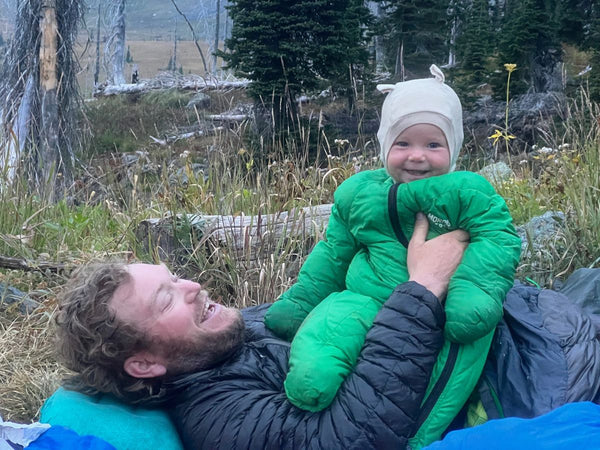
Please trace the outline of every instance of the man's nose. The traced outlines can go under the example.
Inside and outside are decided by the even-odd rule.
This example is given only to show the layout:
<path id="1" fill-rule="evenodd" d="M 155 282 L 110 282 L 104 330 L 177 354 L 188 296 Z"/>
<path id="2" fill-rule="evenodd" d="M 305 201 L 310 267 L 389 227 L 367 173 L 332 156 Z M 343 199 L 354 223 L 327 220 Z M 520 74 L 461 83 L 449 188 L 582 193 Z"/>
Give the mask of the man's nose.
<path id="1" fill-rule="evenodd" d="M 181 286 L 184 291 L 189 294 L 191 294 L 186 298 L 189 298 L 189 301 L 194 301 L 197 294 L 201 289 L 202 287 L 199 283 L 188 280 L 181 280 Z"/>

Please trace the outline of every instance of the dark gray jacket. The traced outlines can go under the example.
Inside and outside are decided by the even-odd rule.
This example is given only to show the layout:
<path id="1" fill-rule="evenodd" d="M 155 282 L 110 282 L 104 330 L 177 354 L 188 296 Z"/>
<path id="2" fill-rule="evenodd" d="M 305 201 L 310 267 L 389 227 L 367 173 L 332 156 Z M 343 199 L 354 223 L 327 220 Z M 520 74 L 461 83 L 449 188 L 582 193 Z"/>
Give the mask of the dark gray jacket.
<path id="1" fill-rule="evenodd" d="M 296 408 L 287 399 L 282 385 L 288 371 L 289 343 L 276 337 L 264 327 L 263 318 L 268 304 L 243 310 L 247 330 L 246 340 L 241 351 L 214 369 L 181 377 L 165 385 L 169 409 L 187 449 L 368 449 L 405 448 L 414 428 L 437 355 L 443 343 L 444 311 L 437 298 L 421 286 L 412 281 L 399 286 L 378 314 L 353 372 L 344 382 L 331 406 L 322 412 L 313 413 Z"/>

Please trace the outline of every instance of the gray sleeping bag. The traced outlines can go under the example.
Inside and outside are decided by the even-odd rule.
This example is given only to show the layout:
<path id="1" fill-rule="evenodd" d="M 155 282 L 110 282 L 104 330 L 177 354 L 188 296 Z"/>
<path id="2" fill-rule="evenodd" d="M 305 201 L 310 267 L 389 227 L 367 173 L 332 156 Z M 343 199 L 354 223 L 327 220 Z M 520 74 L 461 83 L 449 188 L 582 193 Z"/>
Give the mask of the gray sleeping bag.
<path id="1" fill-rule="evenodd" d="M 559 291 L 535 288 L 518 283 L 508 292 L 504 307 L 504 316 L 497 329 L 479 388 L 480 397 L 489 419 L 514 416 L 527 418 L 541 415 L 566 403 L 589 400 L 598 401 L 600 392 L 600 269 L 579 269 L 561 286 Z"/>

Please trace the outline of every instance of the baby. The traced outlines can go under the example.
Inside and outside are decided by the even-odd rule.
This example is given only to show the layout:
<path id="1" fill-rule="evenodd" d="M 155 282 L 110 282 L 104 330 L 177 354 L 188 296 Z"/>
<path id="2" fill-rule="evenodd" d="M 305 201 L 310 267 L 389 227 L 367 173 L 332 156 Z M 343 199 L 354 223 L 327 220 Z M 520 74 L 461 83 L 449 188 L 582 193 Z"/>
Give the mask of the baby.
<path id="1" fill-rule="evenodd" d="M 379 86 L 379 90 L 388 94 L 383 104 L 378 137 L 384 169 L 361 172 L 349 178 L 336 191 L 325 240 L 317 244 L 302 267 L 297 282 L 272 305 L 265 317 L 265 325 L 279 336 L 291 340 L 290 367 L 285 384 L 287 397 L 299 408 L 316 411 L 328 406 L 356 362 L 366 335 L 378 311 L 397 285 L 407 281 L 406 248 L 414 227 L 415 214 L 422 211 L 430 221 L 428 239 L 456 229 L 469 231 L 471 240 L 460 265 L 450 282 L 446 302 L 445 344 L 438 358 L 411 444 L 415 449 L 438 439 L 465 403 L 480 377 L 495 327 L 502 316 L 502 302 L 513 282 L 514 272 L 520 256 L 520 240 L 516 234 L 505 202 L 485 179 L 471 172 L 453 172 L 463 140 L 462 107 L 457 95 L 444 81 L 443 73 L 434 65 L 430 70 L 435 77 Z"/>

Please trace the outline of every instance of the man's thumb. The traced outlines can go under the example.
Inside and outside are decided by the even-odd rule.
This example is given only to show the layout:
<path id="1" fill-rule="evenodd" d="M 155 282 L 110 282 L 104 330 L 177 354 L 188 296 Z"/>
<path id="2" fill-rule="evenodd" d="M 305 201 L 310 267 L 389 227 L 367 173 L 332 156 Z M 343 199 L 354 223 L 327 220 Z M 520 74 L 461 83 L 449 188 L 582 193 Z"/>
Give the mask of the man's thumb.
<path id="1" fill-rule="evenodd" d="M 418 212 L 415 217 L 415 222 L 413 234 L 411 238 L 411 242 L 418 243 L 424 243 L 426 239 L 427 233 L 428 233 L 429 223 L 426 216 L 422 212 Z"/>

